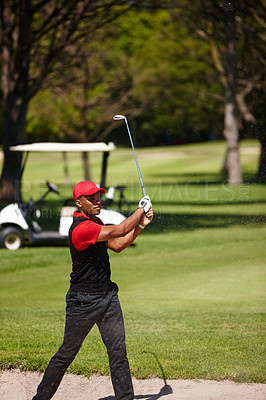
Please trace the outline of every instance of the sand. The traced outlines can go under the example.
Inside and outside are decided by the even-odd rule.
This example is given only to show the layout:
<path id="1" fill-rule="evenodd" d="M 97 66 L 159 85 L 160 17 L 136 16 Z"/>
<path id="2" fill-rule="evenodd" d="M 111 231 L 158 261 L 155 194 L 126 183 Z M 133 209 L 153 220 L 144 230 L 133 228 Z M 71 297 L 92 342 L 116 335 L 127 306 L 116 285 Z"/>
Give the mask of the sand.
<path id="1" fill-rule="evenodd" d="M 138 380 L 133 377 L 133 382 L 135 393 L 135 399 L 144 400 L 155 400 L 159 399 L 166 400 L 266 400 L 266 384 L 241 384 L 230 381 L 192 380 L 169 380 L 166 382 L 158 378 L 145 380 Z M 112 385 L 109 377 L 103 376 L 93 376 L 88 378 L 71 374 L 66 374 L 52 400 L 115 400 Z M 31 400 L 43 375 L 35 372 L 20 372 L 18 369 L 0 371 L 0 400 Z"/>

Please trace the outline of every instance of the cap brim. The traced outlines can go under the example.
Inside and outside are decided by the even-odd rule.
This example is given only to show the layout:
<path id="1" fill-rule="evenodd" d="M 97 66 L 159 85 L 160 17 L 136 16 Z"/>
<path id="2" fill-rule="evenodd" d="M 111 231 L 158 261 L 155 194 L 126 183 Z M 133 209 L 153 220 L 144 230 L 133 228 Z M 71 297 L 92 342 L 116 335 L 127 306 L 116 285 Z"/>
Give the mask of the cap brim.
<path id="1" fill-rule="evenodd" d="M 102 194 L 106 193 L 105 189 L 101 188 L 98 188 L 94 190 L 90 190 L 82 194 L 85 195 L 92 195 L 96 193 L 101 192 Z"/>

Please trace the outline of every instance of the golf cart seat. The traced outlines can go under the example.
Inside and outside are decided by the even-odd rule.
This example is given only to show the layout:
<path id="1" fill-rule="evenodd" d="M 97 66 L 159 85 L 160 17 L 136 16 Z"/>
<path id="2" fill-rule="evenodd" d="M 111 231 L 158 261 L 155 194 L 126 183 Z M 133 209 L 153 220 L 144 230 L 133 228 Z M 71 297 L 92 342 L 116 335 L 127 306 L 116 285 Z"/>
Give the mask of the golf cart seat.
<path id="1" fill-rule="evenodd" d="M 73 206 L 66 206 L 62 207 L 60 214 L 61 217 L 72 217 L 75 210 L 76 211 L 77 211 L 77 207 Z"/>
<path id="2" fill-rule="evenodd" d="M 131 213 L 131 207 L 129 203 L 126 199 L 124 193 L 124 192 L 126 188 L 125 186 L 118 186 L 114 187 L 109 187 L 109 188 L 106 194 L 105 199 L 102 203 L 104 207 L 108 208 L 111 207 L 114 201 L 115 193 L 116 191 L 119 192 L 119 196 L 118 205 L 119 210 L 122 214 L 123 210 L 122 209 L 126 207 L 126 211 L 124 211 L 124 215 L 126 212 L 128 215 L 128 217 Z"/>
<path id="3" fill-rule="evenodd" d="M 70 227 L 73 220 L 72 218 L 73 216 L 74 211 L 77 211 L 77 208 L 73 206 L 63 206 L 60 213 L 60 219 L 59 230 L 59 234 L 63 236 L 67 236 L 68 235 L 68 231 Z"/>

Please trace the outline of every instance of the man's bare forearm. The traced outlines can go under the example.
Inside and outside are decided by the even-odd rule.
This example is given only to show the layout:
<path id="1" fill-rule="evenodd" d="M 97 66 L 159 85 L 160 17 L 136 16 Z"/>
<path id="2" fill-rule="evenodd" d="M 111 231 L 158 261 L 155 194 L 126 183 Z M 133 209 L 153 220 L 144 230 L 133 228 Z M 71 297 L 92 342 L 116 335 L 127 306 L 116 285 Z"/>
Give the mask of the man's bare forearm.
<path id="1" fill-rule="evenodd" d="M 97 241 L 108 241 L 113 239 L 125 237 L 128 234 L 137 226 L 144 213 L 144 212 L 143 208 L 138 208 L 132 215 L 118 225 L 104 226 L 103 226 L 99 235 Z"/>
<path id="2" fill-rule="evenodd" d="M 132 244 L 142 230 L 139 226 L 136 226 L 134 229 L 125 236 L 123 237 L 113 239 L 109 241 L 108 242 L 108 248 L 118 253 L 119 253 Z"/>

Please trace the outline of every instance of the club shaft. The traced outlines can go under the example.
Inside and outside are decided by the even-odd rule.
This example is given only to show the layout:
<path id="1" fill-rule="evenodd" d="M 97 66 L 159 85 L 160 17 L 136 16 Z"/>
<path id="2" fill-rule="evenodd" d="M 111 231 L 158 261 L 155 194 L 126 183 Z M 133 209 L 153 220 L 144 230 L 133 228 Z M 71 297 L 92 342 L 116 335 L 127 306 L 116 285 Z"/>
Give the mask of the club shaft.
<path id="1" fill-rule="evenodd" d="M 130 140 L 134 155 L 137 168 L 140 180 L 141 188 L 142 188 L 143 196 L 145 196 L 146 195 L 144 186 L 143 182 L 142 177 L 139 166 L 136 153 L 135 150 L 133 141 L 131 135 L 128 123 L 126 119 L 125 120 L 125 121 L 128 133 Z"/>

